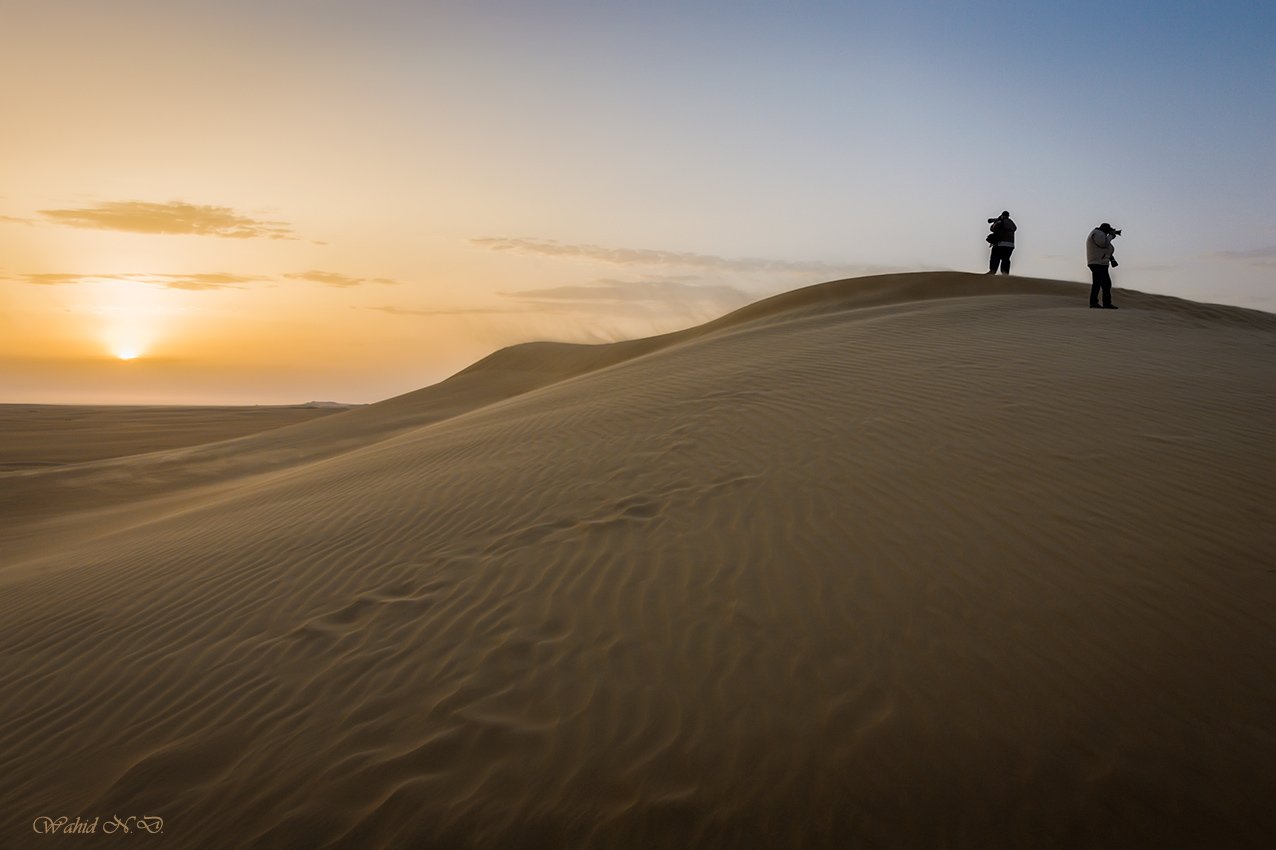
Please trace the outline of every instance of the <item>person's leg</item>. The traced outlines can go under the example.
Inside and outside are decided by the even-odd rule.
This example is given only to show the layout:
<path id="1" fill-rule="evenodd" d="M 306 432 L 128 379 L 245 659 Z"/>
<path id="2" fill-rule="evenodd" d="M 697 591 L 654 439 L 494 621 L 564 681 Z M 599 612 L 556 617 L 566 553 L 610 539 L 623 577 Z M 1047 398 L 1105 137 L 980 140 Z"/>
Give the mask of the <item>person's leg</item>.
<path id="1" fill-rule="evenodd" d="M 1010 259 L 1014 249 L 1013 246 L 1002 248 L 1001 267 L 1001 272 L 1006 275 L 1010 275 Z"/>
<path id="2" fill-rule="evenodd" d="M 1111 280 L 1108 266 L 1099 266 L 1101 278 L 1102 298 L 1104 307 L 1112 307 L 1111 292 Z"/>
<path id="3" fill-rule="evenodd" d="M 989 274 L 996 274 L 999 268 L 1004 269 L 1008 261 L 1008 249 L 1003 246 L 995 246 L 991 249 Z"/>
<path id="4" fill-rule="evenodd" d="M 1092 288 L 1090 294 L 1089 303 L 1090 307 L 1100 307 L 1099 296 L 1102 286 L 1102 275 L 1107 273 L 1106 266 L 1094 265 L 1089 265 L 1092 275 Z"/>

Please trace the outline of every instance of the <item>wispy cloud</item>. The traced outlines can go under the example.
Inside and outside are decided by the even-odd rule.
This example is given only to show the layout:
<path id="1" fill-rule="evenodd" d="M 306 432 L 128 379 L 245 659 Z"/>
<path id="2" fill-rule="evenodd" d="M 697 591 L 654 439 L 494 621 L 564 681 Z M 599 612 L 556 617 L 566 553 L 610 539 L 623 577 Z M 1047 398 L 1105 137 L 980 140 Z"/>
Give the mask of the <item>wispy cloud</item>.
<path id="1" fill-rule="evenodd" d="M 38 285 L 70 285 L 93 282 L 118 281 L 146 284 L 164 288 L 193 291 L 225 289 L 243 289 L 245 284 L 278 280 L 270 275 L 243 275 L 220 272 L 214 273 L 174 274 L 132 273 L 93 274 L 75 273 L 32 273 L 16 275 L 0 276 L 12 280 Z M 398 281 L 385 278 L 358 278 L 337 273 L 311 270 L 306 272 L 283 274 L 284 278 L 307 281 L 333 287 L 346 288 L 370 284 L 396 285 Z"/>
<path id="2" fill-rule="evenodd" d="M 498 293 L 504 297 L 521 301 L 530 309 L 540 312 L 567 312 L 651 318 L 680 318 L 694 320 L 705 320 L 744 306 L 760 296 L 730 285 L 689 283 L 686 277 L 647 276 L 639 280 L 600 279 L 589 284 Z"/>
<path id="3" fill-rule="evenodd" d="M 38 285 L 51 285 L 74 284 L 87 280 L 100 278 L 100 276 L 56 273 L 43 273 L 41 274 L 23 274 L 11 279 L 17 280 Z"/>
<path id="4" fill-rule="evenodd" d="M 1262 268 L 1269 268 L 1276 267 L 1276 244 L 1247 251 L 1216 251 L 1204 256 L 1209 259 L 1237 262 Z"/>
<path id="5" fill-rule="evenodd" d="M 259 281 L 264 278 L 223 273 L 181 274 L 90 274 L 41 273 L 20 275 L 12 279 L 38 285 L 68 285 L 106 281 L 118 281 L 145 284 L 167 289 L 194 291 L 229 289 L 244 289 L 243 284 Z"/>
<path id="6" fill-rule="evenodd" d="M 601 279 L 588 284 L 497 293 L 512 302 L 509 307 L 487 306 L 436 308 L 410 308 L 387 306 L 361 308 L 399 316 L 434 316 L 584 314 L 593 317 L 604 316 L 658 320 L 704 321 L 748 304 L 760 296 L 729 285 L 688 283 L 686 276 L 646 276 L 641 280 Z"/>
<path id="7" fill-rule="evenodd" d="M 398 316 L 461 316 L 481 314 L 494 314 L 507 315 L 517 313 L 528 312 L 528 308 L 524 307 L 515 309 L 484 307 L 435 308 L 421 309 L 403 308 L 391 306 L 380 306 L 363 308 Z"/>
<path id="8" fill-rule="evenodd" d="M 615 248 L 592 245 L 563 244 L 554 240 L 527 238 L 484 237 L 467 240 L 469 244 L 482 249 L 556 258 L 595 261 L 623 267 L 674 267 L 745 273 L 778 273 L 831 276 L 899 271 L 894 267 L 858 264 L 832 264 L 819 261 L 793 261 L 756 258 L 725 258 L 721 256 L 647 249 Z"/>
<path id="9" fill-rule="evenodd" d="M 139 201 L 106 202 L 85 208 L 39 210 L 48 221 L 72 227 L 152 234 L 199 235 L 243 239 L 253 238 L 292 239 L 292 231 L 287 222 L 259 220 L 228 207 L 197 205 L 184 202 L 154 203 Z"/>
<path id="10" fill-rule="evenodd" d="M 602 279 L 589 284 L 498 293 L 506 297 L 537 301 L 596 302 L 640 301 L 670 303 L 712 302 L 733 308 L 745 305 L 756 297 L 734 286 L 718 284 L 690 284 L 675 280 L 648 279 L 633 281 Z"/>
<path id="11" fill-rule="evenodd" d="M 142 282 L 152 282 L 165 288 L 196 291 L 233 288 L 238 289 L 245 288 L 241 285 L 261 279 L 250 277 L 219 273 L 206 273 L 204 274 L 174 275 L 148 275 L 142 278 Z"/>
<path id="12" fill-rule="evenodd" d="M 396 285 L 400 282 L 385 278 L 359 278 L 338 273 L 315 270 L 310 270 L 303 272 L 283 274 L 285 278 L 319 283 L 328 286 L 342 288 L 349 288 L 369 284 Z"/>

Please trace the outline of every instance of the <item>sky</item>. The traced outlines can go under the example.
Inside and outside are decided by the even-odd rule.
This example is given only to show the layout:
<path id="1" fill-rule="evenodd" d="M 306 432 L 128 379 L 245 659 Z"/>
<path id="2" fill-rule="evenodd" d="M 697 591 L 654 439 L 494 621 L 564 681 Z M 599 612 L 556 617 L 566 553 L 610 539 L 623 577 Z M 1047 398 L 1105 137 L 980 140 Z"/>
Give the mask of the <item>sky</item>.
<path id="1" fill-rule="evenodd" d="M 1018 224 L 1015 273 L 1088 282 L 1083 240 L 1100 221 L 1121 228 L 1115 286 L 1276 312 L 1276 3 L 1264 2 L 650 2 L 296 0 L 120 2 L 0 1 L 0 403 L 289 404 L 314 400 L 368 403 L 433 384 L 502 346 L 537 339 L 598 343 L 696 325 L 764 296 L 827 280 L 881 272 L 987 268 L 986 220 L 1008 209 Z"/>

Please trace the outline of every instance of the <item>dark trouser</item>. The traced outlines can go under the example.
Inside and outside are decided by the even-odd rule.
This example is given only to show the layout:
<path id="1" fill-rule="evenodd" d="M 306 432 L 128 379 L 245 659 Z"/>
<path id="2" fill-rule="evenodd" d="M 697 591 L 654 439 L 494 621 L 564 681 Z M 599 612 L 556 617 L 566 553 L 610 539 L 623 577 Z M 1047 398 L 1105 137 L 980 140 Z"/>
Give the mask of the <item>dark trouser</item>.
<path id="1" fill-rule="evenodd" d="M 1099 306 L 1099 295 L 1102 290 L 1103 306 L 1111 306 L 1111 281 L 1108 264 L 1092 264 L 1088 266 L 1092 273 L 1093 282 L 1090 297 L 1090 306 Z"/>
<path id="2" fill-rule="evenodd" d="M 991 248 L 990 263 L 990 273 L 995 273 L 1000 265 L 1001 272 L 1006 275 L 1010 274 L 1010 258 L 1014 248 L 1013 244 L 1012 246 L 995 246 Z"/>

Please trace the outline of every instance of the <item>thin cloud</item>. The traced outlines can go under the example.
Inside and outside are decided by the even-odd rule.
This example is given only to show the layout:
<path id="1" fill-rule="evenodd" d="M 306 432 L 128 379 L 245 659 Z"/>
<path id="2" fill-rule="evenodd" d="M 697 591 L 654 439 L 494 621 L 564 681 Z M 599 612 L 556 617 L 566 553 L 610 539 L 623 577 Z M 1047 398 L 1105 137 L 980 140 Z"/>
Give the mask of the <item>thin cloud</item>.
<path id="1" fill-rule="evenodd" d="M 71 227 L 151 234 L 195 235 L 242 239 L 259 238 L 281 240 L 294 238 L 289 223 L 255 219 L 228 207 L 198 205 L 177 201 L 162 204 L 137 201 L 105 202 L 86 208 L 39 210 L 40 214 L 52 222 Z"/>
<path id="2" fill-rule="evenodd" d="M 74 274 L 48 273 L 40 274 L 23 274 L 14 279 L 38 285 L 58 285 L 79 283 L 84 280 L 99 277 Z"/>
<path id="3" fill-rule="evenodd" d="M 339 273 L 314 270 L 303 272 L 283 274 L 284 278 L 314 282 L 333 287 L 346 288 L 359 286 L 370 283 L 388 285 L 396 285 L 400 282 L 391 279 L 381 278 L 364 279 L 350 276 Z"/>
<path id="4" fill-rule="evenodd" d="M 191 291 L 225 289 L 244 289 L 240 284 L 249 283 L 261 279 L 228 274 L 207 273 L 205 274 L 179 275 L 148 275 L 135 278 L 142 282 L 153 283 L 165 288 Z"/>
<path id="5" fill-rule="evenodd" d="M 641 301 L 671 303 L 712 302 L 733 308 L 746 305 L 756 297 L 734 286 L 724 285 L 689 284 L 671 280 L 652 280 L 630 281 L 603 279 L 590 284 L 498 293 L 506 297 L 535 300 L 580 301 Z"/>
<path id="6" fill-rule="evenodd" d="M 1276 244 L 1247 251 L 1217 251 L 1206 255 L 1206 258 L 1240 263 L 1263 268 L 1276 267 Z"/>
<path id="7" fill-rule="evenodd" d="M 481 314 L 500 314 L 505 315 L 526 312 L 530 309 L 525 307 L 516 309 L 483 307 L 463 308 L 418 309 L 402 308 L 391 306 L 379 306 L 362 308 L 399 316 L 459 316 Z"/>
<path id="8" fill-rule="evenodd" d="M 242 275 L 226 273 L 165 274 L 139 273 L 115 274 L 42 273 L 15 275 L 8 279 L 38 285 L 72 285 L 91 282 L 118 281 L 147 284 L 167 289 L 198 291 L 226 289 L 243 289 L 245 284 L 276 280 L 268 275 Z M 328 286 L 345 288 L 369 284 L 396 285 L 398 281 L 385 278 L 357 278 L 337 273 L 313 271 L 285 274 L 285 278 L 315 282 Z"/>
<path id="9" fill-rule="evenodd" d="M 488 250 L 564 259 L 590 260 L 619 266 L 676 267 L 743 273 L 776 273 L 835 276 L 846 274 L 864 274 L 897 271 L 894 267 L 857 264 L 831 264 L 819 261 L 792 261 L 757 258 L 726 258 L 714 255 L 645 249 L 613 248 L 591 245 L 562 244 L 554 240 L 522 238 L 485 237 L 467 240 L 470 245 Z"/>
<path id="10" fill-rule="evenodd" d="M 727 285 L 686 283 L 686 276 L 671 276 L 667 278 L 650 277 L 636 281 L 601 279 L 590 284 L 497 293 L 503 297 L 518 303 L 509 307 L 466 307 L 417 309 L 387 306 L 361 308 L 399 316 L 438 316 L 560 314 L 583 314 L 591 316 L 636 317 L 647 319 L 676 319 L 705 320 L 741 307 L 761 296 Z"/>
<path id="11" fill-rule="evenodd" d="M 760 296 L 730 285 L 685 283 L 686 277 L 665 278 L 649 276 L 641 280 L 600 279 L 590 284 L 498 293 L 504 297 L 521 301 L 530 308 L 542 312 L 566 312 L 651 318 L 676 317 L 692 320 L 706 320 L 746 305 Z"/>
<path id="12" fill-rule="evenodd" d="M 41 273 L 37 274 L 24 274 L 12 279 L 38 285 L 72 285 L 91 282 L 117 281 L 146 284 L 166 289 L 197 291 L 228 289 L 244 289 L 244 285 L 264 278 L 223 273 L 211 273 L 168 275 L 158 274 L 89 274 Z"/>

